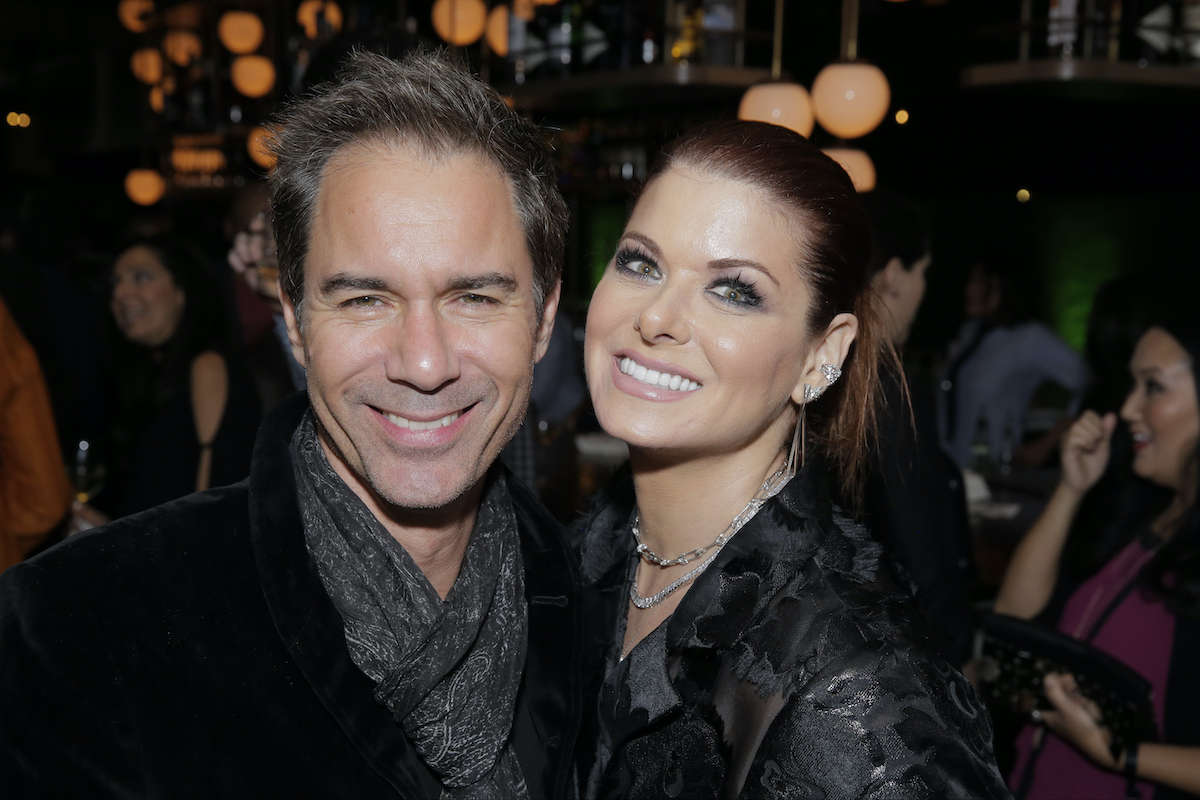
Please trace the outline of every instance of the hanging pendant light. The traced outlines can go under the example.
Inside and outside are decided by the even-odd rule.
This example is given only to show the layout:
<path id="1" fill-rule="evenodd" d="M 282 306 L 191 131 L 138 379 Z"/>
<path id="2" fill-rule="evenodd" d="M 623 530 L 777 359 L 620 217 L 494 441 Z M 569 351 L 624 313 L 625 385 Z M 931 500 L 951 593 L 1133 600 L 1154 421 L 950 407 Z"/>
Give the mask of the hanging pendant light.
<path id="1" fill-rule="evenodd" d="M 751 87 L 744 95 L 739 105 L 738 119 L 762 121 L 782 126 L 795 131 L 806 138 L 810 136 L 814 127 L 814 117 L 811 100 L 808 92 L 802 86 L 792 83 L 766 83 Z"/>
<path id="2" fill-rule="evenodd" d="M 876 187 L 876 172 L 874 164 L 867 153 L 861 150 L 850 148 L 829 148 L 822 150 L 825 154 L 837 161 L 848 174 L 856 190 L 861 193 L 869 192 Z"/>
<path id="3" fill-rule="evenodd" d="M 221 16 L 218 25 L 218 37 L 223 45 L 233 53 L 241 55 L 252 53 L 261 45 L 264 37 L 264 26 L 262 20 L 255 13 L 244 11 L 228 11 Z"/>
<path id="4" fill-rule="evenodd" d="M 817 75 L 812 87 L 812 98 L 816 120 L 829 132 L 842 139 L 850 139 L 860 137 L 875 129 L 886 116 L 890 100 L 890 87 L 882 71 L 875 65 L 861 63 L 837 63 L 828 65 Z"/>
<path id="5" fill-rule="evenodd" d="M 268 58 L 260 55 L 244 55 L 236 58 L 231 65 L 231 81 L 239 93 L 251 98 L 257 98 L 265 96 L 274 86 L 276 75 L 274 66 Z"/>
<path id="6" fill-rule="evenodd" d="M 143 206 L 148 206 L 158 202 L 164 196 L 166 188 L 166 182 L 158 171 L 150 169 L 134 169 L 127 174 L 124 183 L 124 187 L 127 195 L 133 202 Z"/>
<path id="7" fill-rule="evenodd" d="M 487 16 L 487 8 L 482 0 L 436 0 L 430 12 L 434 29 L 443 40 L 455 46 L 465 46 L 478 41 L 485 31 Z"/>

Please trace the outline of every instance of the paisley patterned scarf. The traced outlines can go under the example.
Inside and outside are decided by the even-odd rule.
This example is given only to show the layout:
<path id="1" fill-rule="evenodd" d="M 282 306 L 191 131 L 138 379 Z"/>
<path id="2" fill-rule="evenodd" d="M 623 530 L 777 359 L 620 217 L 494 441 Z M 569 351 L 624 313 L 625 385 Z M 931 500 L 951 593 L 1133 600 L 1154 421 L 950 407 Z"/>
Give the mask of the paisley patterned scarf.
<path id="1" fill-rule="evenodd" d="M 376 682 L 375 699 L 390 711 L 424 761 L 443 784 L 442 799 L 511 797 L 528 798 L 528 789 L 510 742 L 517 693 L 526 656 L 528 620 L 516 519 L 503 478 L 489 482 L 459 574 L 444 602 L 410 556 L 334 471 L 320 446 L 311 410 L 293 436 L 291 448 L 306 542 L 325 588 L 341 616 L 350 653 L 357 666 Z"/>

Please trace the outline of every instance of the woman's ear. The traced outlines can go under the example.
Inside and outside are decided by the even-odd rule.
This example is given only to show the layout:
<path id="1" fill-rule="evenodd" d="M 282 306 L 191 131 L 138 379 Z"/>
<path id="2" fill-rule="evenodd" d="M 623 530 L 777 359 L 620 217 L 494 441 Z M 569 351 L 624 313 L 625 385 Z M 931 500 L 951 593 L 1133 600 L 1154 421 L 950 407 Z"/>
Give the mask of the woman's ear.
<path id="1" fill-rule="evenodd" d="M 792 394 L 793 401 L 801 405 L 806 401 L 804 389 L 805 384 L 817 390 L 826 390 L 831 383 L 821 370 L 822 366 L 827 364 L 836 367 L 840 370 L 848 354 L 851 345 L 857 335 L 858 319 L 853 313 L 842 313 L 835 316 L 825 331 L 810 349 L 806 358 L 800 383 L 796 386 Z"/>

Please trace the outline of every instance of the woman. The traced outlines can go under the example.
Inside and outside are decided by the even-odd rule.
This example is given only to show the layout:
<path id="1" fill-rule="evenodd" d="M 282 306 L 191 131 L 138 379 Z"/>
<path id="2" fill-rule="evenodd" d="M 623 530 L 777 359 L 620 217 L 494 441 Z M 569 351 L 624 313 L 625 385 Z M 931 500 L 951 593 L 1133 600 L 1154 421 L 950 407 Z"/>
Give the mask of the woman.
<path id="1" fill-rule="evenodd" d="M 1194 363 L 1200 352 L 1200 332 L 1190 315 L 1159 322 L 1139 339 L 1130 364 L 1135 386 L 1119 412 L 1133 433 L 1133 473 L 1167 491 L 1165 501 L 1134 510 L 1114 523 L 1125 535 L 1099 571 L 1081 584 L 1071 585 L 1069 566 L 1061 559 L 1069 528 L 1087 492 L 1095 485 L 1107 466 L 1117 415 L 1086 411 L 1067 433 L 1062 446 L 1063 477 L 1044 512 L 1016 549 L 996 601 L 995 611 L 1029 620 L 1040 614 L 1061 631 L 1087 641 L 1131 666 L 1151 683 L 1161 743 L 1143 741 L 1114 756 L 1108 748 L 1108 732 L 1097 723 L 1094 706 L 1077 692 L 1071 675 L 1048 675 L 1043 684 L 1054 711 L 1038 712 L 1038 719 L 1052 734 L 1028 728 L 1018 741 L 1018 760 L 1011 779 L 1014 786 L 1028 787 L 1028 797 L 1122 798 L 1135 778 L 1142 796 L 1175 797 L 1200 794 L 1200 698 L 1194 686 L 1200 671 L 1200 511 L 1197 507 L 1200 419 Z M 1097 531 L 1094 541 L 1110 541 L 1106 531 Z M 1128 491 L 1143 494 L 1142 487 L 1130 486 Z"/>
<path id="2" fill-rule="evenodd" d="M 858 485 L 872 412 L 878 341 L 867 290 L 868 224 L 846 173 L 801 136 L 763 123 L 729 122 L 702 127 L 678 140 L 651 174 L 591 303 L 587 324 L 586 371 L 597 417 L 607 431 L 629 443 L 634 497 L 618 483 L 583 526 L 582 557 L 605 617 L 598 627 L 611 637 L 602 669 L 595 763 L 584 764 L 587 797 L 1007 796 L 991 757 L 989 719 L 961 674 L 923 652 L 922 636 L 908 621 L 909 605 L 877 570 L 878 547 L 832 508 L 824 482 L 825 460 L 843 486 Z"/>
<path id="3" fill-rule="evenodd" d="M 113 516 L 124 516 L 203 489 L 239 481 L 248 473 L 251 452 L 260 414 L 254 388 L 231 347 L 222 296 L 202 258 L 186 243 L 166 236 L 132 242 L 116 259 L 111 275 L 110 307 L 118 334 L 115 350 L 118 417 L 111 437 L 112 480 L 99 505 Z"/>

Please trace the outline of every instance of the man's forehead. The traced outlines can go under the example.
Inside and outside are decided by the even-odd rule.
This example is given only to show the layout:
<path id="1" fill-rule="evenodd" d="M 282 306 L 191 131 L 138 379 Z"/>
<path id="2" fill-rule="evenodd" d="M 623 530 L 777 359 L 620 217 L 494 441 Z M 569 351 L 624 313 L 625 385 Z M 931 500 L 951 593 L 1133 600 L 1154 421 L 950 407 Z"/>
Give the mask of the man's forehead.
<path id="1" fill-rule="evenodd" d="M 455 251 L 464 258 L 435 270 L 423 269 L 423 279 L 446 288 L 469 288 L 473 284 L 516 287 L 532 280 L 532 264 L 520 215 L 514 200 L 511 183 L 489 160 L 469 149 L 443 153 L 403 142 L 374 139 L 347 145 L 332 157 L 322 175 L 309 232 L 309 255 L 322 242 L 338 241 L 352 249 L 385 248 L 388 241 L 423 262 Z M 309 278 L 319 281 L 318 289 L 345 287 L 348 279 L 369 289 L 365 282 L 378 281 L 373 264 L 323 263 L 315 267 L 323 276 L 313 275 L 314 264 L 310 257 L 304 266 Z M 363 225 L 363 217 L 377 215 L 377 225 Z M 512 228 L 502 226 L 506 217 Z"/>

